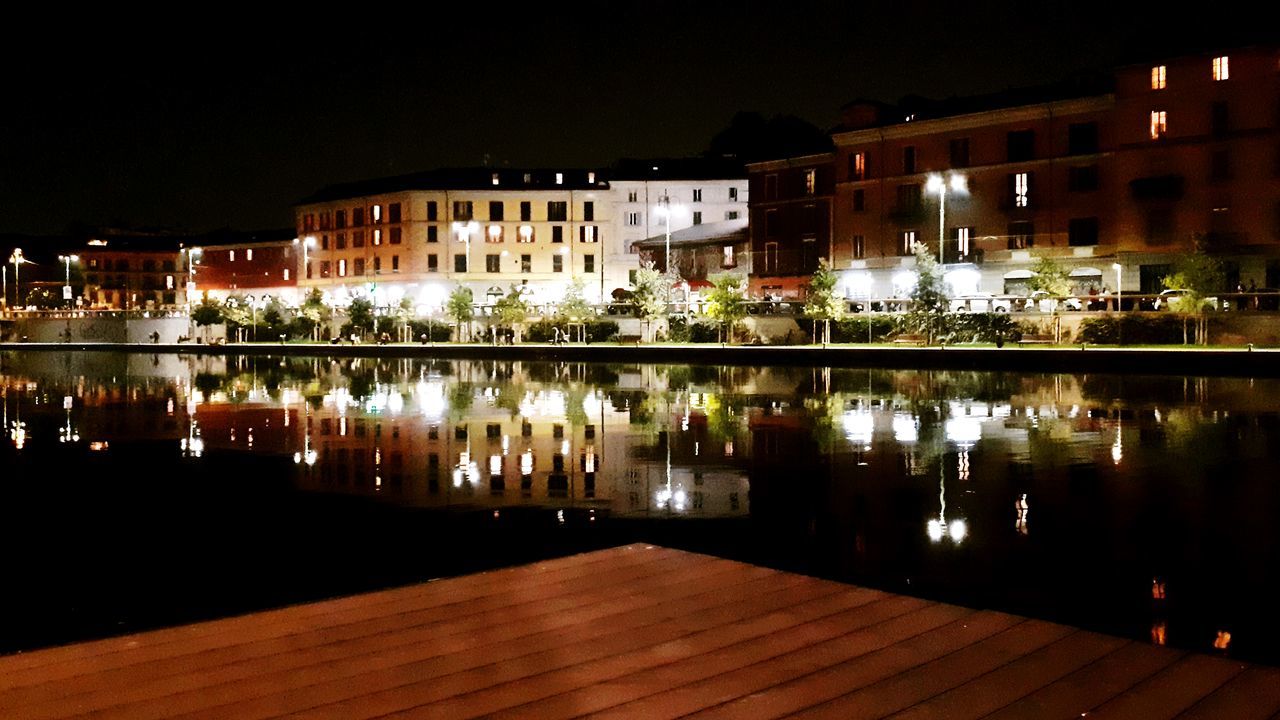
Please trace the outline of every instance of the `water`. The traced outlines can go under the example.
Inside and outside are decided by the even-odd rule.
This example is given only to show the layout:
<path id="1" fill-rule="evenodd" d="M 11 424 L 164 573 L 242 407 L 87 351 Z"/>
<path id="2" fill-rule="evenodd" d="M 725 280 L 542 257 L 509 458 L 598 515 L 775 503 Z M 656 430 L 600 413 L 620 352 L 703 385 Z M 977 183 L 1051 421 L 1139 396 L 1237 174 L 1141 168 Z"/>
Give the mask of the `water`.
<path id="1" fill-rule="evenodd" d="M 366 590 L 635 541 L 653 542 L 970 606 L 999 609 L 1171 645 L 1280 664 L 1272 604 L 1280 566 L 1280 380 L 963 372 L 298 358 L 194 358 L 166 355 L 9 353 L 0 355 L 5 441 L 0 446 L 0 536 L 6 559 L 0 606 L 0 651 L 26 649 Z"/>

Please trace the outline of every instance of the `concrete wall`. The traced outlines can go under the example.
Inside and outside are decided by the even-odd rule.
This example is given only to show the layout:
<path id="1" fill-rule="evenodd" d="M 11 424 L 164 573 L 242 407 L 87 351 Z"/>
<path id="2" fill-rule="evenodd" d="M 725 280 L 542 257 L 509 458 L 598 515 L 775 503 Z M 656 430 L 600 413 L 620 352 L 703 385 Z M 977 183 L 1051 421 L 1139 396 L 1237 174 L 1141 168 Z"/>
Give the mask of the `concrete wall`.
<path id="1" fill-rule="evenodd" d="M 89 317 L 85 318 L 25 318 L 17 320 L 9 331 L 9 339 L 20 340 L 25 337 L 27 341 L 56 343 L 65 341 L 65 331 L 71 330 L 71 342 L 148 343 L 153 332 L 159 333 L 160 343 L 174 343 L 181 336 L 187 336 L 191 329 L 187 319 L 178 317 L 154 318 L 117 318 Z M 206 333 L 209 338 L 225 337 L 225 328 L 221 325 L 208 328 L 196 328 L 196 337 L 204 337 Z"/>

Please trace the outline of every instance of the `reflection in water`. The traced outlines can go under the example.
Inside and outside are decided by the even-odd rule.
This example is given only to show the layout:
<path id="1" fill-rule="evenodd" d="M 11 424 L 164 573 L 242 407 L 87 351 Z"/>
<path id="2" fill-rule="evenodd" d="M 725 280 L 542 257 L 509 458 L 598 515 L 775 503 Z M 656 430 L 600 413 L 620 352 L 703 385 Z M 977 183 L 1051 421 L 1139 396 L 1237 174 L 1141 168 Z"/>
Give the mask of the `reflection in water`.
<path id="1" fill-rule="evenodd" d="M 1275 661 L 1277 632 L 1262 599 L 1275 580 L 1280 541 L 1270 521 L 1280 505 L 1280 385 L 1272 381 L 950 372 L 301 358 L 207 358 L 70 354 L 0 356 L 0 387 L 8 443 L 0 454 L 2 465 L 53 473 L 88 456 L 147 459 L 141 468 L 176 482 L 213 473 L 212 487 L 234 480 L 264 485 L 287 478 L 289 498 L 327 498 L 416 512 L 410 528 L 482 513 L 485 525 L 449 540 L 464 545 L 524 516 L 546 518 L 538 534 L 582 524 L 616 538 L 660 542 L 971 605 L 1004 609 L 1133 636 Z M 254 497 L 237 484 L 232 508 L 252 507 Z M 159 501 L 158 514 L 200 512 L 198 504 L 173 509 Z M 1036 533 L 1029 533 L 1030 497 L 1037 500 Z M 325 542 L 352 542 L 339 526 Z"/>

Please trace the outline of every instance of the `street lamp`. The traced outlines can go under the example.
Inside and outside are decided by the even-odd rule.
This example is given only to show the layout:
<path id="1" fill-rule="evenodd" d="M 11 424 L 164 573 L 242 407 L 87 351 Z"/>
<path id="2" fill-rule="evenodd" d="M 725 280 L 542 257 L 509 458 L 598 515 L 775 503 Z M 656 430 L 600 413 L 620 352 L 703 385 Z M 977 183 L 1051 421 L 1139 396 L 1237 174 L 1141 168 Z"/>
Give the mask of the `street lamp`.
<path id="1" fill-rule="evenodd" d="M 21 248 L 14 248 L 8 261 L 14 265 L 15 275 L 15 304 L 20 309 L 23 307 L 20 293 L 20 265 L 31 262 L 25 259 Z"/>
<path id="2" fill-rule="evenodd" d="M 945 264 L 944 254 L 945 236 L 945 203 L 948 192 L 967 194 L 967 184 L 963 175 L 951 173 L 945 182 L 940 174 L 929 174 L 926 185 L 926 192 L 939 195 L 939 264 Z"/>
<path id="3" fill-rule="evenodd" d="M 1122 272 L 1123 268 L 1120 263 L 1116 262 L 1111 266 L 1115 271 L 1117 276 L 1116 299 L 1116 310 L 1118 311 L 1122 310 Z"/>
<path id="4" fill-rule="evenodd" d="M 74 254 L 65 256 L 59 255 L 58 260 L 64 262 L 65 266 L 65 274 L 64 297 L 70 309 L 73 300 L 72 295 L 70 279 L 70 266 L 72 262 L 79 262 L 80 256 Z"/>
<path id="5" fill-rule="evenodd" d="M 296 238 L 292 239 L 295 245 L 301 245 L 303 258 L 303 270 L 298 279 L 299 283 L 304 278 L 310 278 L 307 274 L 308 268 L 308 249 L 315 246 L 316 241 L 314 236 L 308 236 L 302 239 Z"/>

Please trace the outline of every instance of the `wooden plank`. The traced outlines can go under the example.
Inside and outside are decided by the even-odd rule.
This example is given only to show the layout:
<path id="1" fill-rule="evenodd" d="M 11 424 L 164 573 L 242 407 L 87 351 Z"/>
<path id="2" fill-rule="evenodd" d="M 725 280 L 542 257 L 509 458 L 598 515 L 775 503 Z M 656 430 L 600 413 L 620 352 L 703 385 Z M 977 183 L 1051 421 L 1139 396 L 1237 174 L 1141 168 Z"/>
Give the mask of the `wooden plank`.
<path id="1" fill-rule="evenodd" d="M 1159 720 L 1163 718 L 1172 718 L 1212 694 L 1245 669 L 1241 663 L 1204 655 L 1189 654 L 1177 662 L 1108 702 L 1089 712 L 1090 719 L 1119 720 L 1132 718 L 1136 720 Z"/>
<path id="2" fill-rule="evenodd" d="M 955 688 L 935 696 L 892 716 L 897 720 L 976 720 L 1071 673 L 1126 644 L 1126 640 L 1088 632 L 1076 632 L 1043 648 Z"/>
<path id="3" fill-rule="evenodd" d="M 882 718 L 1013 662 L 1072 633 L 1072 628 L 1036 620 L 1029 620 L 937 659 L 799 713 L 795 717 L 810 718 Z"/>
<path id="4" fill-rule="evenodd" d="M 1135 642 L 1128 642 L 1118 650 L 1103 657 L 1075 672 L 989 715 L 985 720 L 1039 720 L 1047 718 L 1077 718 L 1169 666 L 1186 654 L 1182 652 Z"/>
<path id="5" fill-rule="evenodd" d="M 789 715 L 898 674 L 1004 631 L 1025 621 L 1021 618 L 997 612 L 964 613 L 960 619 L 938 627 L 923 627 L 906 637 L 875 651 L 836 665 L 807 672 L 797 667 L 797 674 L 772 686 L 730 702 L 690 715 L 703 718 L 775 718 Z"/>
<path id="6" fill-rule="evenodd" d="M 673 598 L 773 576 L 775 572 L 728 561 L 702 561 L 682 569 L 676 562 L 647 595 L 637 597 L 632 584 L 572 594 L 573 605 L 561 607 L 521 592 L 526 603 L 467 617 L 466 622 L 443 620 L 415 625 L 408 620 L 414 613 L 385 618 L 376 625 L 378 632 L 341 638 L 319 633 L 301 636 L 300 640 L 317 640 L 322 637 L 329 641 L 283 645 L 275 641 L 254 643 L 244 657 L 204 662 L 219 652 L 202 653 L 174 669 L 164 659 L 59 684 L 57 696 L 45 690 L 40 703 L 25 706 L 32 717 L 44 717 L 65 700 L 73 700 L 82 711 L 157 699 L 152 705 L 171 715 L 176 693 L 198 694 L 223 692 L 227 683 L 244 682 L 235 691 L 243 695 L 251 687 L 265 688 L 264 692 L 283 691 L 299 678 L 311 678 L 319 664 L 329 673 L 350 667 L 365 673 L 388 666 L 393 662 L 435 658 L 538 631 L 559 632 L 573 624 L 607 620 L 611 627 L 619 627 L 618 622 L 644 616 L 642 611 L 667 600 L 663 593 L 669 589 Z M 148 714 L 143 705 L 130 705 L 133 718 Z"/>
<path id="7" fill-rule="evenodd" d="M 1229 717 L 1238 720 L 1265 720 L 1280 712 L 1280 668 L 1254 666 L 1241 673 L 1185 712 L 1177 716 L 1178 720 L 1216 720 Z"/>

